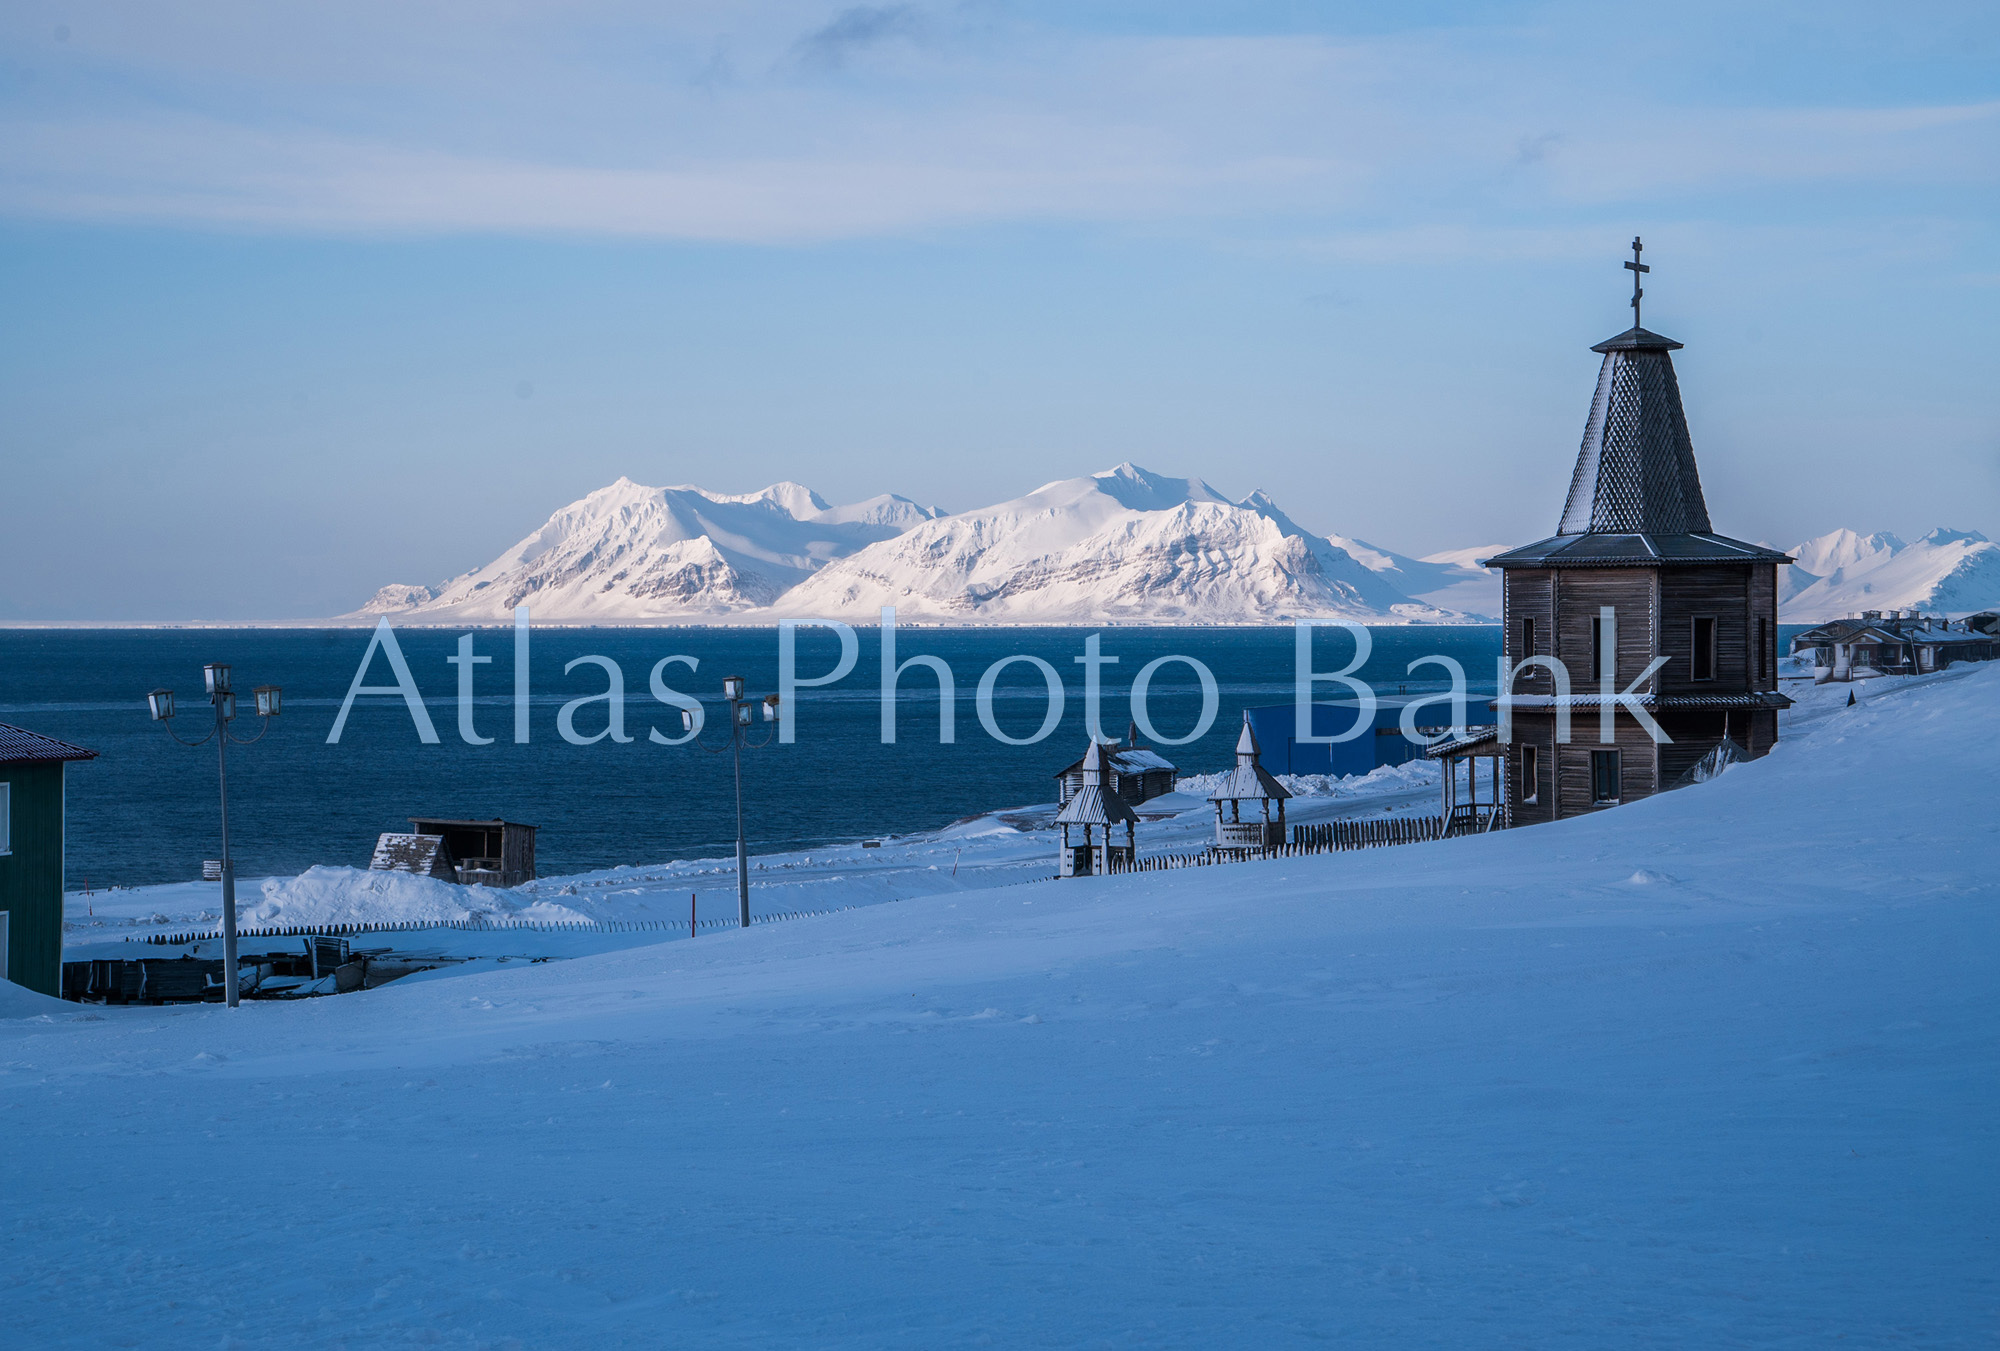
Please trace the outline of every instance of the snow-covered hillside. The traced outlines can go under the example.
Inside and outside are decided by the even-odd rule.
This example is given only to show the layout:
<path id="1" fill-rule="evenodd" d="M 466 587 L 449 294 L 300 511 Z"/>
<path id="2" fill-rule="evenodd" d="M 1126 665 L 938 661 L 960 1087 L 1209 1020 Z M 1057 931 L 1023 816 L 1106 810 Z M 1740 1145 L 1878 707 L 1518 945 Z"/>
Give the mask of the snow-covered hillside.
<path id="1" fill-rule="evenodd" d="M 783 597 L 776 614 L 866 620 L 890 604 L 906 619 L 995 623 L 1181 622 L 1244 623 L 1314 616 L 1393 621 L 1440 621 L 1461 617 L 1413 599 L 1328 539 L 1297 527 L 1264 493 L 1234 504 L 1201 480 L 1162 476 L 1127 463 L 1100 474 L 1050 483 L 1021 498 L 929 522 L 829 566 Z"/>
<path id="2" fill-rule="evenodd" d="M 2000 1287 L 1992 1257 L 2000 1020 L 2000 838 L 1993 759 L 1964 751 L 2000 736 L 2000 669 L 1988 665 L 1876 693 L 1711 783 L 1558 825 L 1404 848 L 914 896 L 837 915 L 295 1004 L 81 1010 L 0 991 L 0 1197 L 5 1197 L 8 1343 L 41 1348 L 262 1346 L 1299 1347 L 1977 1346 L 1989 1341 Z"/>
<path id="3" fill-rule="evenodd" d="M 557 511 L 544 526 L 483 567 L 431 588 L 401 584 L 384 587 L 358 614 L 388 613 L 417 622 L 505 622 L 516 605 L 531 605 L 537 621 L 608 622 L 719 617 L 766 605 L 826 563 L 934 517 L 937 512 L 891 494 L 844 506 L 831 506 L 807 488 L 787 481 L 748 495 L 721 495 L 690 487 L 651 488 L 623 478 Z"/>
<path id="4" fill-rule="evenodd" d="M 1909 545 L 1888 532 L 1864 535 L 1844 528 L 1808 541 L 1791 551 L 1798 562 L 1781 571 L 1781 618 L 1788 622 L 1815 623 L 1872 610 L 1914 609 L 1957 616 L 2000 606 L 2000 546 L 1978 533 L 1938 528 Z"/>

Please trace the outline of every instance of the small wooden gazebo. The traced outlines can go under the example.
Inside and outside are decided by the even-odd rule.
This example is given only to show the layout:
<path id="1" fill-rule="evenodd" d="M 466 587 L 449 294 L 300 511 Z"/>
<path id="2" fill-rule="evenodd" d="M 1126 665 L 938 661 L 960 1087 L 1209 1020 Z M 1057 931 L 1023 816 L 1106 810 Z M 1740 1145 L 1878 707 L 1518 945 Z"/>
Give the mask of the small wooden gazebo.
<path id="1" fill-rule="evenodd" d="M 1253 732 L 1247 711 L 1235 750 L 1236 766 L 1209 796 L 1216 809 L 1216 851 L 1234 853 L 1259 852 L 1286 842 L 1285 802 L 1292 794 L 1260 765 L 1261 748 Z M 1245 803 L 1253 804 L 1254 817 L 1244 820 Z"/>
<path id="2" fill-rule="evenodd" d="M 1138 816 L 1114 789 L 1105 784 L 1104 748 L 1093 740 L 1082 759 L 1082 785 L 1065 803 L 1055 819 L 1061 830 L 1059 877 L 1087 876 L 1129 867 L 1136 856 L 1135 831 Z M 1123 823 L 1127 840 L 1121 845 L 1112 842 L 1113 826 Z M 1081 844 L 1075 841 L 1072 832 L 1081 829 Z"/>

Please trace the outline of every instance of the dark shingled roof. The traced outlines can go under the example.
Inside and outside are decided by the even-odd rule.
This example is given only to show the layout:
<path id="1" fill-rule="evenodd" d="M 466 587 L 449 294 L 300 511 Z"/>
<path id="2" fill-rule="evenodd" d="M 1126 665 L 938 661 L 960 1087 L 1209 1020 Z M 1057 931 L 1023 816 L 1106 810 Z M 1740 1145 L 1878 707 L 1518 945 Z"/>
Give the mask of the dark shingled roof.
<path id="1" fill-rule="evenodd" d="M 1483 567 L 1519 568 L 1689 565 L 1722 562 L 1753 562 L 1792 563 L 1789 554 L 1709 532 L 1668 534 L 1595 532 L 1583 534 L 1561 534 L 1482 560 Z"/>
<path id="2" fill-rule="evenodd" d="M 1639 327 L 1635 327 L 1593 346 L 1590 350 L 1601 353 L 1608 353 L 1614 351 L 1663 351 L 1680 350 L 1685 346 L 1679 342 Z"/>
<path id="3" fill-rule="evenodd" d="M 1604 354 L 1600 375 L 1558 533 L 1570 535 L 1596 532 L 1666 534 L 1706 533 L 1711 527 L 1699 479 L 1670 352 L 1681 344 L 1636 328 L 1592 348 Z"/>
<path id="4" fill-rule="evenodd" d="M 15 726 L 0 724 L 0 763 L 57 762 L 89 760 L 97 757 L 97 752 L 27 731 Z"/>

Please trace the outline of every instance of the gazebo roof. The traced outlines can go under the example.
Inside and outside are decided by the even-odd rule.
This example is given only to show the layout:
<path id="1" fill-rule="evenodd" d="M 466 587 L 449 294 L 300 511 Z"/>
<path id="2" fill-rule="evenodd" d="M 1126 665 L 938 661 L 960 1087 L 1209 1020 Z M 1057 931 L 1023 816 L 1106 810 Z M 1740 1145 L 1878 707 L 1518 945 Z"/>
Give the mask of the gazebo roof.
<path id="1" fill-rule="evenodd" d="M 1252 729 L 1246 712 L 1244 722 L 1235 751 L 1237 764 L 1209 796 L 1210 801 L 1287 800 L 1292 794 L 1259 764 L 1261 749 Z"/>
<path id="2" fill-rule="evenodd" d="M 1137 823 L 1139 818 L 1130 806 L 1114 791 L 1092 783 L 1079 789 L 1056 817 L 1056 823 L 1064 825 L 1107 825 L 1115 823 Z"/>
<path id="3" fill-rule="evenodd" d="M 1109 825 L 1115 823 L 1138 823 L 1137 815 L 1115 790 L 1104 785 L 1103 776 L 1105 755 L 1103 746 L 1093 741 L 1081 761 L 1084 783 L 1056 816 L 1057 825 Z"/>

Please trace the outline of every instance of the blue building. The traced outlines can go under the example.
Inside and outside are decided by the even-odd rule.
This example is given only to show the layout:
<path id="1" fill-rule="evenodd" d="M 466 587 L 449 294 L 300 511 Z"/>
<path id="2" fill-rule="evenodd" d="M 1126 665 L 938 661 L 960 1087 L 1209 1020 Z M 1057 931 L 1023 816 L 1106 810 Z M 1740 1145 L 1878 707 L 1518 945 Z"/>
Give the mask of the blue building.
<path id="1" fill-rule="evenodd" d="M 1273 773 L 1341 776 L 1367 773 L 1376 768 L 1423 758 L 1425 749 L 1404 736 L 1400 724 L 1404 707 L 1414 702 L 1437 697 L 1435 692 L 1378 695 L 1372 726 L 1350 740 L 1332 743 L 1298 741 L 1295 708 L 1288 704 L 1246 710 L 1246 717 L 1261 748 L 1263 766 Z M 1350 698 L 1313 703 L 1311 733 L 1314 737 L 1344 734 L 1353 728 L 1360 713 L 1359 701 Z M 1449 702 L 1428 703 L 1415 714 L 1419 733 L 1434 738 L 1447 731 L 1452 711 Z M 1469 726 L 1491 725 L 1493 692 L 1480 690 L 1467 696 L 1466 719 Z"/>

